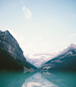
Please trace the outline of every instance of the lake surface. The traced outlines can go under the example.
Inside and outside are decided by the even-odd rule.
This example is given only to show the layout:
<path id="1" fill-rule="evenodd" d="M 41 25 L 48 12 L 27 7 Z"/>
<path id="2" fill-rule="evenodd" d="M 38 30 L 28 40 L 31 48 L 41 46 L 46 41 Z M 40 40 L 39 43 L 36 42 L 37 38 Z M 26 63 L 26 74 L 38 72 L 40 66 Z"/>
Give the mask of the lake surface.
<path id="1" fill-rule="evenodd" d="M 32 72 L 26 72 L 28 73 L 22 72 L 14 72 L 10 71 L 12 72 L 0 71 L 0 87 L 76 87 L 76 72 L 68 72 L 60 71 L 62 72 L 58 71 L 44 72 L 35 72 L 37 71 L 30 73 Z"/>

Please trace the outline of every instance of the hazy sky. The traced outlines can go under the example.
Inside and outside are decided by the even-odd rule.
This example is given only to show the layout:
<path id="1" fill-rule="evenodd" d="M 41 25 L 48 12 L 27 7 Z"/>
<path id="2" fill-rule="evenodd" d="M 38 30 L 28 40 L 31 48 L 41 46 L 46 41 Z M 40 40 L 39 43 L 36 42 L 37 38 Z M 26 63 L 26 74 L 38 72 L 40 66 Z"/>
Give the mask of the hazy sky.
<path id="1" fill-rule="evenodd" d="M 4 31 L 5 30 L 9 30 L 11 32 L 18 42 L 20 46 L 24 52 L 25 56 L 28 55 L 32 55 L 36 53 L 36 54 L 41 53 L 51 53 L 63 50 L 64 49 L 72 43 L 76 44 L 76 0 L 0 0 L 0 30 Z"/>

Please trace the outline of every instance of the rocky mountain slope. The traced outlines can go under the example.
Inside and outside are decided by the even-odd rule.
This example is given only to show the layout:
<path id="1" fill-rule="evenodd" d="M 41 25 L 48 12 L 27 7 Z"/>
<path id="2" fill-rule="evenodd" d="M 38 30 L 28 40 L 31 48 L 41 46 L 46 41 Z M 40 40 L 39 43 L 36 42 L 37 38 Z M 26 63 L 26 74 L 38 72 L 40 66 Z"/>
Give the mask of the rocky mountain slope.
<path id="1" fill-rule="evenodd" d="M 76 72 L 76 45 L 72 44 L 69 46 L 69 47 L 64 50 L 62 50 L 64 51 L 60 53 L 62 54 L 60 54 L 56 57 L 52 59 L 46 63 L 45 63 L 41 69 L 42 70 L 75 70 Z"/>
<path id="2" fill-rule="evenodd" d="M 4 32 L 0 31 L 0 70 L 23 70 L 25 66 L 27 68 L 31 68 L 31 67 L 26 61 L 25 57 L 23 56 L 23 52 L 19 46 L 18 42 L 17 42 L 13 36 L 12 36 L 8 30 Z"/>

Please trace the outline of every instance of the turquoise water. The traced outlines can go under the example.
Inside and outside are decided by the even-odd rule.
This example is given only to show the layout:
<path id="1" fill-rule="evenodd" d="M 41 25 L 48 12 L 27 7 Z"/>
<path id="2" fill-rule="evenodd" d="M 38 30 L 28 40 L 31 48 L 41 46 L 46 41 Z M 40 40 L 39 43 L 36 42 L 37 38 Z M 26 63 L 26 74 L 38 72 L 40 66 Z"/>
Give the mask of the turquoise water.
<path id="1" fill-rule="evenodd" d="M 62 72 L 58 71 L 44 72 L 31 72 L 33 73 L 29 72 L 26 73 L 22 72 L 14 72 L 10 71 L 12 72 L 7 71 L 9 72 L 4 71 L 0 71 L 0 87 L 76 87 L 76 72 L 66 72 L 60 71 Z"/>

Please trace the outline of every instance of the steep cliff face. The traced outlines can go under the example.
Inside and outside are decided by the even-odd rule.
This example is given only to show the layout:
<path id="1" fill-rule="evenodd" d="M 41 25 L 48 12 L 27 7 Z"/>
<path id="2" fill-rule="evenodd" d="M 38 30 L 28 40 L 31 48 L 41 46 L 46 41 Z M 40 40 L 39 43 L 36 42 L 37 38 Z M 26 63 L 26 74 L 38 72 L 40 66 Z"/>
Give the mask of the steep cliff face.
<path id="1" fill-rule="evenodd" d="M 8 30 L 4 32 L 0 31 L 0 67 L 1 71 L 3 69 L 9 69 L 7 70 L 12 69 L 19 69 L 23 70 L 24 67 L 28 68 L 32 68 L 30 66 L 26 61 L 25 57 L 23 56 L 23 52 L 19 46 L 18 42 L 17 42 L 13 36 L 12 36 Z"/>
<path id="2" fill-rule="evenodd" d="M 14 39 L 14 37 L 10 34 L 8 30 L 4 32 L 1 32 L 0 30 L 0 44 L 2 44 L 2 46 L 0 46 L 1 49 L 5 50 L 10 53 L 11 53 L 11 54 L 15 59 L 17 57 L 21 59 L 25 59 L 23 55 L 23 52 L 19 46 L 18 42 Z"/>

